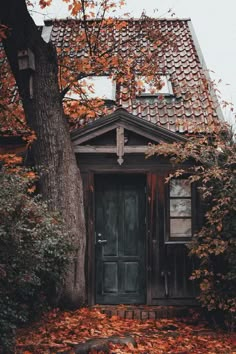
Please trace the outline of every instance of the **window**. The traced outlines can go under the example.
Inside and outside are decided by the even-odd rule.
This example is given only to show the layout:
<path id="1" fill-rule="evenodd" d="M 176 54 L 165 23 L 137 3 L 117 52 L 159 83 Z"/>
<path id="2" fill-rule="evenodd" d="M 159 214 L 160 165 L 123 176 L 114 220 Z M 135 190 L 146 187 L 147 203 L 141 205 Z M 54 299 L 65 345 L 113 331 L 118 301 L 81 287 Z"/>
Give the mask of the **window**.
<path id="1" fill-rule="evenodd" d="M 84 93 L 89 99 L 93 99 L 97 98 L 110 101 L 110 100 L 114 101 L 116 97 L 116 84 L 114 80 L 110 77 L 108 76 L 90 76 L 92 77 L 87 77 L 81 80 L 80 82 Z M 75 99 L 80 99 L 81 96 L 77 93 L 70 90 L 66 97 L 68 98 Z"/>
<path id="2" fill-rule="evenodd" d="M 179 240 L 189 238 L 192 236 L 192 190 L 190 182 L 186 179 L 171 179 L 169 186 L 169 240 Z"/>
<path id="3" fill-rule="evenodd" d="M 169 96 L 173 95 L 172 85 L 171 84 L 170 79 L 168 75 L 160 75 L 159 78 L 159 82 L 154 82 L 158 80 L 151 80 L 147 77 L 142 76 L 138 76 L 136 77 L 137 91 L 137 96 L 142 97 L 158 96 L 160 95 Z M 157 87 L 158 84 L 160 84 L 160 87 Z"/>

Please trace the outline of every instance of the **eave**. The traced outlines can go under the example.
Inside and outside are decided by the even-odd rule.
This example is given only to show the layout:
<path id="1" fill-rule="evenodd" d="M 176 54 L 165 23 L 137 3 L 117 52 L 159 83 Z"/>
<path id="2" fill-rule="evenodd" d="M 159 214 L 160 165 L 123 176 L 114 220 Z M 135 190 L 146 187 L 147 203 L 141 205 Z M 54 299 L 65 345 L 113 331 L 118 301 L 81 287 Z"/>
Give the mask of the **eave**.
<path id="1" fill-rule="evenodd" d="M 116 154 L 118 157 L 117 161 L 121 165 L 124 161 L 124 154 L 145 154 L 148 149 L 148 144 L 127 145 L 125 141 L 125 133 L 126 131 L 134 133 L 142 139 L 144 139 L 152 144 L 182 142 L 187 141 L 186 137 L 177 133 L 173 132 L 130 114 L 124 108 L 118 108 L 114 113 L 98 119 L 84 127 L 72 132 L 71 137 L 75 153 L 84 154 Z M 116 138 L 113 144 L 95 145 L 93 140 L 104 135 L 115 130 Z"/>
<path id="2" fill-rule="evenodd" d="M 75 146 L 79 145 L 92 139 L 96 137 L 112 130 L 119 126 L 120 126 L 128 130 L 131 130 L 142 136 L 154 141 L 157 143 L 164 142 L 170 143 L 180 141 L 187 141 L 186 136 L 171 131 L 165 128 L 156 125 L 143 119 L 133 115 L 129 113 L 123 108 L 118 108 L 116 111 L 109 115 L 100 118 L 82 128 L 77 129 L 71 133 L 71 138 L 74 145 Z"/>

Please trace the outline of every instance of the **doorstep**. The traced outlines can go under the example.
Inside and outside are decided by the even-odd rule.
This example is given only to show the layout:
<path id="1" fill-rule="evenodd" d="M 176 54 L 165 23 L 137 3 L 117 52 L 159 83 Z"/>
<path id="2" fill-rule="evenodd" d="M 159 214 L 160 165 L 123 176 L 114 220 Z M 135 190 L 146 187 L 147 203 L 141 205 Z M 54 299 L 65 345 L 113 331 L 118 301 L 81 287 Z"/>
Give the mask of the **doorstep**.
<path id="1" fill-rule="evenodd" d="M 153 306 L 131 305 L 96 305 L 92 307 L 96 309 L 100 312 L 105 314 L 110 317 L 115 316 L 125 319 L 151 320 L 161 319 L 165 318 L 169 319 L 176 318 L 189 317 L 194 310 L 194 312 L 198 309 L 195 308 L 179 306 Z"/>

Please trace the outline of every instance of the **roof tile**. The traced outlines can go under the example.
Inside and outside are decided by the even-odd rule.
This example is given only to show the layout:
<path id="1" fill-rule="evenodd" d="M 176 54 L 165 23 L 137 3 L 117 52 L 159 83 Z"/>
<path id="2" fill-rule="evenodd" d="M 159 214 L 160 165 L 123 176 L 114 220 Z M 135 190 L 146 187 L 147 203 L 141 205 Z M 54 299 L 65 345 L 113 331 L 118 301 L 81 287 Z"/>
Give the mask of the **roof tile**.
<path id="1" fill-rule="evenodd" d="M 128 86 L 123 85 L 118 93 L 117 104 L 122 106 L 129 112 L 168 129 L 178 132 L 193 132 L 195 127 L 202 131 L 206 131 L 208 123 L 217 118 L 216 108 L 213 105 L 213 100 L 209 92 L 203 90 L 204 85 L 202 80 L 205 79 L 205 70 L 200 63 L 201 59 L 198 54 L 197 49 L 194 43 L 189 25 L 189 20 L 173 19 L 160 19 L 152 23 L 154 31 L 157 28 L 161 29 L 162 33 L 170 36 L 174 35 L 175 50 L 171 50 L 166 47 L 164 52 L 161 48 L 158 54 L 160 62 L 160 67 L 170 75 L 170 79 L 172 83 L 174 94 L 173 98 L 166 97 L 162 100 L 158 97 L 149 99 L 146 97 L 139 97 L 133 98 L 131 94 Z M 51 41 L 58 47 L 69 48 L 71 38 L 79 38 L 80 22 L 75 20 L 62 20 L 58 21 L 54 21 L 51 36 Z M 102 33 L 102 40 L 111 43 L 115 38 L 122 42 L 137 31 L 137 25 L 141 21 L 129 20 L 129 25 L 119 31 L 118 30 Z M 144 35 L 145 27 L 141 31 L 143 37 L 139 35 L 140 48 L 146 48 L 153 52 L 153 46 Z M 130 50 L 126 44 L 121 47 L 121 54 L 123 58 L 127 57 Z M 84 55 L 87 50 L 77 52 L 77 58 Z M 72 59 L 76 54 L 71 52 Z M 142 52 L 136 54 L 142 57 Z M 190 92 L 196 88 L 196 93 Z M 190 94 L 190 99 L 186 100 Z"/>

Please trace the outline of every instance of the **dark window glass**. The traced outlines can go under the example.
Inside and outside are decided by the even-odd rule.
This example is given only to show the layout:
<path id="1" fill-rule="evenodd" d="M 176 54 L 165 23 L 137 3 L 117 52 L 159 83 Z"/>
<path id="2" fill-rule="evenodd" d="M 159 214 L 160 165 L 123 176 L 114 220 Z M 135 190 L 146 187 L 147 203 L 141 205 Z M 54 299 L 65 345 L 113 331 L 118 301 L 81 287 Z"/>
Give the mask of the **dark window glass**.
<path id="1" fill-rule="evenodd" d="M 171 179 L 169 187 L 169 219 L 170 239 L 190 238 L 192 235 L 192 202 L 191 198 L 192 196 L 191 189 L 191 185 L 188 179 Z"/>

